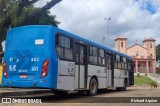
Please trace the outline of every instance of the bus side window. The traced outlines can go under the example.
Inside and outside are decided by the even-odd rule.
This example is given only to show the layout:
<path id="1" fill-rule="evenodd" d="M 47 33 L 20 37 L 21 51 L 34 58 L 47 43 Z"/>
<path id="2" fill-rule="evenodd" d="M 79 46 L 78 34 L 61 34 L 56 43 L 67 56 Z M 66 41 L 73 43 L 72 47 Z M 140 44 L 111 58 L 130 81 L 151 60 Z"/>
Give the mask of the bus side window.
<path id="1" fill-rule="evenodd" d="M 118 62 L 115 61 L 114 64 L 115 62 L 115 68 L 118 68 Z"/>
<path id="2" fill-rule="evenodd" d="M 131 62 L 132 61 L 128 60 L 128 70 L 131 70 Z"/>
<path id="3" fill-rule="evenodd" d="M 57 45 L 56 50 L 57 48 L 57 53 L 59 58 L 64 58 L 64 49 L 62 47 L 58 47 Z"/>
<path id="4" fill-rule="evenodd" d="M 108 64 L 106 64 L 109 69 L 111 69 L 111 56 L 110 55 L 106 53 L 106 63 Z"/>
<path id="5" fill-rule="evenodd" d="M 91 63 L 92 65 L 93 61 L 93 47 L 91 46 L 89 46 L 89 63 Z"/>
<path id="6" fill-rule="evenodd" d="M 127 60 L 124 56 L 122 59 L 123 67 L 123 69 L 127 70 Z"/>
<path id="7" fill-rule="evenodd" d="M 80 46 L 80 64 L 84 64 L 84 48 Z"/>
<path id="8" fill-rule="evenodd" d="M 115 68 L 121 69 L 122 68 L 121 59 L 120 55 L 115 55 Z"/>
<path id="9" fill-rule="evenodd" d="M 107 53 L 105 59 L 106 57 L 106 66 L 108 69 L 108 55 Z"/>
<path id="10" fill-rule="evenodd" d="M 118 62 L 118 68 L 121 69 L 122 67 L 122 66 L 121 62 Z"/>
<path id="11" fill-rule="evenodd" d="M 59 39 L 61 39 L 61 37 L 60 35 L 59 37 L 57 33 L 56 40 L 56 46 L 57 54 L 59 58 L 64 58 L 64 51 L 63 47 L 61 47 L 59 46 L 64 44 L 60 43 L 63 41 Z"/>
<path id="12" fill-rule="evenodd" d="M 124 67 L 125 70 L 127 70 L 127 58 L 123 57 Z"/>
<path id="13" fill-rule="evenodd" d="M 105 61 L 104 50 L 103 49 L 99 49 L 99 65 L 105 65 Z"/>
<path id="14" fill-rule="evenodd" d="M 71 49 L 65 48 L 65 59 L 67 59 L 72 60 L 73 58 L 73 50 Z"/>
<path id="15" fill-rule="evenodd" d="M 109 64 L 108 62 L 109 66 L 109 69 L 111 69 L 111 57 L 110 55 L 108 61 L 109 59 Z"/>
<path id="16" fill-rule="evenodd" d="M 98 62 L 98 51 L 97 47 L 91 46 L 89 46 L 89 63 L 92 64 L 97 64 Z"/>
<path id="17" fill-rule="evenodd" d="M 98 54 L 97 50 L 99 50 L 95 47 L 93 47 L 93 64 L 97 64 L 97 60 L 99 60 L 97 58 Z"/>
<path id="18" fill-rule="evenodd" d="M 63 34 L 57 34 L 56 39 L 56 44 L 57 54 L 60 59 L 74 60 L 73 59 L 73 43 L 72 39 L 62 35 Z"/>
<path id="19" fill-rule="evenodd" d="M 76 45 L 75 47 L 75 51 L 76 55 L 75 53 L 76 59 L 76 63 L 79 63 L 79 52 L 78 45 Z"/>

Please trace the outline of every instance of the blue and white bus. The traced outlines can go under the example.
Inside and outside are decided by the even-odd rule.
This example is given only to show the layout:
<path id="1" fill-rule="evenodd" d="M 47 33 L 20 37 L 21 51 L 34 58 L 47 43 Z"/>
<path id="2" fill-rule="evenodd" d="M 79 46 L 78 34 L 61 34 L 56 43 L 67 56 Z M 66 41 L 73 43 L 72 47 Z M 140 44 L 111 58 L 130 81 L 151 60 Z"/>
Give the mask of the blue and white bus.
<path id="1" fill-rule="evenodd" d="M 24 26 L 12 29 L 8 31 L 6 41 L 6 45 L 4 57 L 3 69 L 2 86 L 15 87 L 43 88 L 47 88 L 52 89 L 55 94 L 66 93 L 70 91 L 86 91 L 90 95 L 96 95 L 98 89 L 116 88 L 118 90 L 126 90 L 126 87 L 134 84 L 134 67 L 133 62 L 131 57 L 111 49 L 75 35 L 65 31 L 53 26 L 47 25 L 32 25 L 30 26 Z"/>

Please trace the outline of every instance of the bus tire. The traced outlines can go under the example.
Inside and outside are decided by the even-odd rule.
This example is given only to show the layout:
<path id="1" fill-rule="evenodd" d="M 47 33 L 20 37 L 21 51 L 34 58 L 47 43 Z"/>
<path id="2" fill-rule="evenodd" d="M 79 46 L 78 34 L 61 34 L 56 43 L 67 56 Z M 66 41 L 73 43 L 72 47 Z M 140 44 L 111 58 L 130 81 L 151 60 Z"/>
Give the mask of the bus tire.
<path id="1" fill-rule="evenodd" d="M 96 95 L 98 87 L 98 84 L 96 79 L 95 78 L 91 78 L 89 85 L 89 91 L 88 89 L 87 93 L 89 96 L 93 96 Z"/>

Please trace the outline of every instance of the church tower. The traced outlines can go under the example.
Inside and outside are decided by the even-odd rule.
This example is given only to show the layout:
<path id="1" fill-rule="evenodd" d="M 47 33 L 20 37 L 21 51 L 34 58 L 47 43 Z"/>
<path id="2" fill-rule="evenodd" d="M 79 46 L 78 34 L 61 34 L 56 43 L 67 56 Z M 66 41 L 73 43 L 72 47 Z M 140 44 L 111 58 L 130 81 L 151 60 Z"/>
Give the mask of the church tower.
<path id="1" fill-rule="evenodd" d="M 127 38 L 125 37 L 117 37 L 115 40 L 115 50 L 116 50 L 122 53 L 127 54 Z"/>
<path id="2" fill-rule="evenodd" d="M 149 67 L 153 67 L 153 72 L 156 72 L 156 47 L 155 42 L 156 40 L 151 37 L 149 38 L 144 40 L 143 42 L 144 46 L 148 51 L 148 58 L 153 60 L 150 62 L 149 63 Z"/>
<path id="3" fill-rule="evenodd" d="M 143 43 L 144 46 L 147 50 L 148 48 L 148 56 L 150 56 L 155 59 L 156 57 L 156 52 L 155 39 L 154 40 L 151 36 L 150 38 L 144 40 Z"/>

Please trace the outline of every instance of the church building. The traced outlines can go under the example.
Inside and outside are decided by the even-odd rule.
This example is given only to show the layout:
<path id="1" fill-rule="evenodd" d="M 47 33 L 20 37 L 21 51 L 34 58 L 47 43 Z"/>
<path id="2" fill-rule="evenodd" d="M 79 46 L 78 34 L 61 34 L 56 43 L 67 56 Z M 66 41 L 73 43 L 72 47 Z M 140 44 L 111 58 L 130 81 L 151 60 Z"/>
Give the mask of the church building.
<path id="1" fill-rule="evenodd" d="M 156 40 L 152 38 L 145 39 L 141 42 L 143 42 L 143 45 L 138 44 L 136 43 L 133 45 L 129 47 L 127 47 L 127 38 L 125 37 L 117 37 L 115 40 L 115 50 L 116 50 L 123 53 L 128 55 L 131 56 L 135 64 L 135 71 L 133 72 L 138 73 L 136 72 L 145 73 L 155 73 L 156 71 L 156 49 L 155 42 Z"/>

